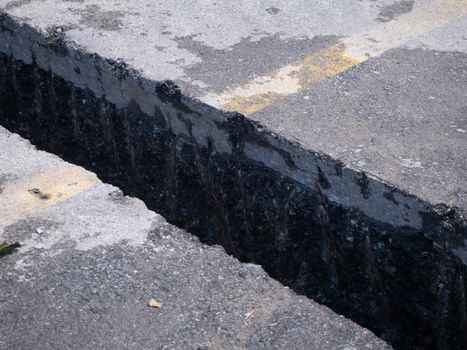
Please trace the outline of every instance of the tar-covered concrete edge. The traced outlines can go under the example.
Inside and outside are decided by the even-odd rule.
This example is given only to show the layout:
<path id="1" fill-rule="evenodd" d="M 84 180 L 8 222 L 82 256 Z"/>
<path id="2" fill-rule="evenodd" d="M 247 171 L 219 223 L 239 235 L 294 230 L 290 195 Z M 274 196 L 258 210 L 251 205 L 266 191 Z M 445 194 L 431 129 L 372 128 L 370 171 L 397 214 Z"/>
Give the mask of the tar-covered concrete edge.
<path id="1" fill-rule="evenodd" d="M 329 157 L 303 148 L 276 135 L 239 114 L 223 112 L 189 98 L 170 81 L 158 82 L 144 79 L 122 61 L 105 59 L 66 42 L 63 28 L 54 27 L 44 34 L 3 14 L 0 19 L 0 123 L 11 131 L 18 133 L 39 147 L 93 171 L 104 181 L 120 187 L 127 194 L 138 197 L 173 223 L 199 236 L 203 242 L 221 245 L 240 260 L 258 263 L 271 275 L 283 283 L 367 327 L 398 348 L 461 348 L 467 341 L 466 289 L 467 267 L 464 261 L 467 222 L 460 209 L 428 203 L 363 172 L 356 171 Z"/>

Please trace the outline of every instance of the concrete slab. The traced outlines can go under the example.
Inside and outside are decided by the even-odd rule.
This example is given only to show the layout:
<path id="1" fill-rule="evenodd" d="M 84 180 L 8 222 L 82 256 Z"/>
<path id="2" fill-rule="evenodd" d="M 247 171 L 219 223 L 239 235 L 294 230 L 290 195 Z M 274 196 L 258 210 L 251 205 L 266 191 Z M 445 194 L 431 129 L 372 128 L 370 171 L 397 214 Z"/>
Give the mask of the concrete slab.
<path id="1" fill-rule="evenodd" d="M 15 1 L 1 0 L 0 4 L 9 14 L 43 32 L 60 27 L 60 35 L 87 51 L 108 58 L 121 59 L 144 77 L 154 81 L 173 80 L 181 87 L 183 93 L 219 108 L 242 112 L 278 134 L 301 144 L 304 148 L 329 154 L 355 169 L 365 171 L 432 204 L 442 203 L 466 209 L 466 157 L 463 151 L 467 146 L 465 63 L 467 52 L 467 5 L 465 1 L 437 0 L 409 1 L 315 1 L 310 3 L 301 1 L 210 2 L 202 1 L 134 1 L 130 3 L 115 1 Z"/>
<path id="2" fill-rule="evenodd" d="M 94 174 L 62 161 L 55 156 L 37 150 L 26 141 L 0 127 L 0 241 L 20 241 L 23 245 L 17 251 L 0 259 L 0 348 L 5 349 L 241 349 L 291 349 L 383 349 L 389 347 L 370 332 L 307 298 L 298 296 L 272 279 L 258 266 L 239 262 L 225 253 L 222 248 L 203 245 L 196 238 L 169 224 L 159 215 L 148 210 L 141 201 L 125 196 L 115 187 L 101 183 Z M 163 303 L 160 309 L 148 307 L 148 301 L 153 298 Z M 47 197 L 36 197 L 33 187 Z"/>

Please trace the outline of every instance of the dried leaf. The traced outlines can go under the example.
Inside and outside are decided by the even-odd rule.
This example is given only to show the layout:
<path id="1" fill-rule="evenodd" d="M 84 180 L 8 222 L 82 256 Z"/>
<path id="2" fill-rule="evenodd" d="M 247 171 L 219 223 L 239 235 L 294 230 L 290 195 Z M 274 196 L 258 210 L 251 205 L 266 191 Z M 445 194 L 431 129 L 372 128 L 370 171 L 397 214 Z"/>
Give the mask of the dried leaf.
<path id="1" fill-rule="evenodd" d="M 150 307 L 157 308 L 161 308 L 163 305 L 163 303 L 161 302 L 156 301 L 158 300 L 152 299 L 148 302 L 148 306 Z"/>
<path id="2" fill-rule="evenodd" d="M 11 253 L 15 248 L 19 248 L 20 246 L 21 245 L 17 242 L 10 244 L 5 242 L 1 242 L 3 243 L 0 243 L 0 256 L 2 256 Z"/>

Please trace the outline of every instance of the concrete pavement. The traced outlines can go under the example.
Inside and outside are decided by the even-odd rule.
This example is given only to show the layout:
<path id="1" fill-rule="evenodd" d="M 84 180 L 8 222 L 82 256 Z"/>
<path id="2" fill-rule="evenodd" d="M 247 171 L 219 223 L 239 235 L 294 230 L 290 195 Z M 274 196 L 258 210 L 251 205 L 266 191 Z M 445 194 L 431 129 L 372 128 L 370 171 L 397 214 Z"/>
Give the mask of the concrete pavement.
<path id="1" fill-rule="evenodd" d="M 333 156 L 353 169 L 361 170 L 433 204 L 441 203 L 465 209 L 466 161 L 462 150 L 466 148 L 465 92 L 465 71 L 467 4 L 461 0 L 388 1 L 288 2 L 255 1 L 231 2 L 138 1 L 127 4 L 115 1 L 4 1 L 0 3 L 8 13 L 44 33 L 58 27 L 60 37 L 90 53 L 94 52 L 106 58 L 120 59 L 144 78 L 154 81 L 173 80 L 181 87 L 183 93 L 215 107 L 242 112 L 274 132 L 309 149 Z M 82 76 L 72 70 L 77 63 L 70 60 L 50 66 L 53 71 L 123 106 L 133 97 L 144 109 L 147 95 L 123 85 L 126 97 L 114 96 L 104 85 L 91 83 L 96 72 L 84 67 Z M 362 202 L 358 204 L 369 216 L 393 222 L 401 215 L 410 216 L 391 208 L 396 217 L 382 218 L 380 211 L 374 212 Z M 29 62 L 32 54 L 18 45 L 18 53 L 4 40 L 4 49 Z M 292 174 L 277 163 L 266 164 L 302 182 L 306 174 Z M 53 62 L 36 53 L 41 65 L 48 66 Z M 341 204 L 350 206 L 340 195 L 335 197 Z M 409 224 L 417 225 L 418 219 L 406 218 Z M 263 157 L 251 153 L 250 157 L 264 162 Z M 300 163 L 299 168 L 307 172 L 313 171 Z"/>

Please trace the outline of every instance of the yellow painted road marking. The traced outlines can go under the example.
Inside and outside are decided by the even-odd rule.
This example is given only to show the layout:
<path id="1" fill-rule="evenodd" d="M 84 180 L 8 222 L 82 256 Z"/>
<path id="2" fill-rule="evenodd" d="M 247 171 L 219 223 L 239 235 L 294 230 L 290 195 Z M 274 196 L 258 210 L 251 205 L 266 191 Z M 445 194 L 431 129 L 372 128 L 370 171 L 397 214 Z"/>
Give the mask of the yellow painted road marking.
<path id="1" fill-rule="evenodd" d="M 0 225 L 6 226 L 26 217 L 37 213 L 51 205 L 62 202 L 76 195 L 89 189 L 100 182 L 96 175 L 81 168 L 70 164 L 66 164 L 55 168 L 47 170 L 32 178 L 21 180 L 6 187 L 0 195 Z"/>
<path id="2" fill-rule="evenodd" d="M 345 54 L 345 46 L 342 44 L 337 44 L 313 54 L 309 55 L 297 62 L 281 68 L 267 76 L 257 78 L 245 85 L 223 94 L 219 97 L 222 107 L 231 110 L 247 114 L 251 114 L 272 104 L 280 97 L 290 95 L 302 91 L 305 87 L 317 82 L 336 75 L 363 61 Z"/>
<path id="3" fill-rule="evenodd" d="M 217 96 L 206 96 L 207 102 L 226 109 L 246 114 L 252 114 L 276 102 L 279 98 L 297 93 L 304 90 L 308 86 L 343 72 L 356 65 L 379 55 L 388 50 L 399 46 L 425 33 L 445 25 L 467 14 L 467 0 L 435 0 L 428 4 L 415 8 L 412 12 L 402 15 L 395 20 L 376 25 L 372 30 L 345 38 L 339 43 L 309 55 L 298 61 L 280 68 L 264 76 L 258 77 L 243 85 L 227 91 Z"/>

